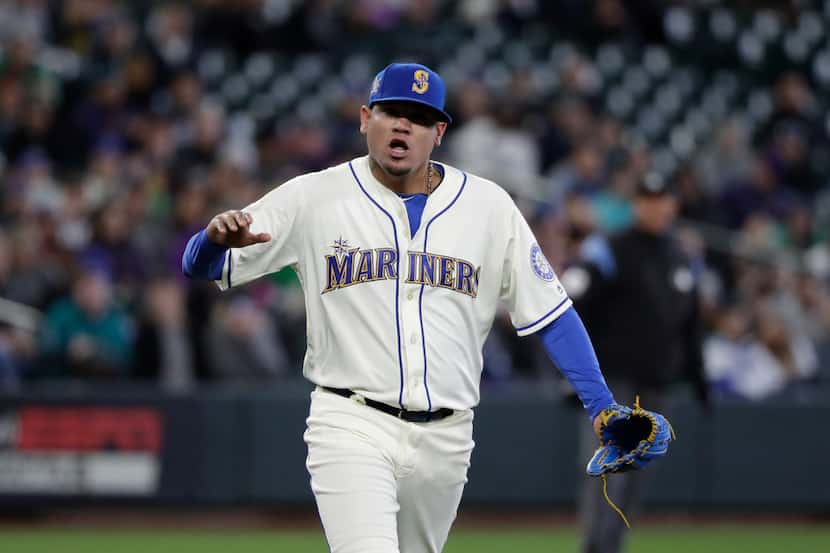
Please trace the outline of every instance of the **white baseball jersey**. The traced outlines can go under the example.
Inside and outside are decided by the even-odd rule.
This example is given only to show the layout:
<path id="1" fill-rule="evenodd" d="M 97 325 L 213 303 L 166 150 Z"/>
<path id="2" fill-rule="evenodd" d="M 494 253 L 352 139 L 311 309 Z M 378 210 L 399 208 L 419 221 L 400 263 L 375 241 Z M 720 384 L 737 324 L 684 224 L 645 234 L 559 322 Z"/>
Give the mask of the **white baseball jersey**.
<path id="1" fill-rule="evenodd" d="M 495 183 L 444 165 L 444 181 L 427 199 L 420 226 L 412 237 L 404 200 L 373 177 L 367 156 L 325 170 L 293 178 L 244 209 L 253 216 L 252 233 L 270 232 L 272 241 L 228 251 L 219 288 L 237 286 L 287 266 L 295 268 L 304 290 L 307 315 L 307 347 L 303 374 L 316 385 L 350 389 L 369 398 L 411 410 L 468 409 L 478 404 L 483 345 L 502 299 L 520 336 L 538 331 L 566 311 L 572 303 L 540 249 L 528 225 L 508 194 Z"/>

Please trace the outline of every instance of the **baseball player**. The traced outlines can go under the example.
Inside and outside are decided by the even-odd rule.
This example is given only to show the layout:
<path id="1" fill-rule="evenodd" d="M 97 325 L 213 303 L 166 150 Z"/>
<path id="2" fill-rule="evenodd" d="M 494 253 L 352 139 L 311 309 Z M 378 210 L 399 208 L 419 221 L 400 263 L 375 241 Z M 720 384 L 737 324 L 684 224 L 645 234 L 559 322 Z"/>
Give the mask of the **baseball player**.
<path id="1" fill-rule="evenodd" d="M 368 155 L 324 170 L 291 179 L 244 209 L 222 212 L 190 240 L 183 258 L 183 271 L 188 277 L 214 280 L 223 291 L 291 265 L 304 288 L 307 317 L 307 349 L 302 372 L 315 385 L 304 437 L 308 447 L 307 469 L 330 550 L 336 553 L 441 552 L 458 509 L 474 443 L 472 437 L 473 408 L 478 404 L 483 345 L 500 301 L 504 301 L 519 335 L 539 334 L 554 363 L 575 387 L 596 429 L 601 411 L 613 403 L 588 336 L 565 291 L 510 196 L 495 183 L 429 159 L 434 148 L 440 145 L 452 117 L 445 111 L 445 85 L 439 74 L 419 64 L 391 64 L 374 77 L 367 104 L 360 107 L 360 132 L 366 136 Z"/>

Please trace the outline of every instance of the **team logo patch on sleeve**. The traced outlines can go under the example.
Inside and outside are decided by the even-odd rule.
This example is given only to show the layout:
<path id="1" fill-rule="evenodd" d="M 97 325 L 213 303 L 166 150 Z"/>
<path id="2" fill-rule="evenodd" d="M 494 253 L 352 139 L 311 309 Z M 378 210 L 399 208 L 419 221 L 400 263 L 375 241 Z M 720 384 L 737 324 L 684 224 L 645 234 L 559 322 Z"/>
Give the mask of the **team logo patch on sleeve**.
<path id="1" fill-rule="evenodd" d="M 533 270 L 537 277 L 546 282 L 553 282 L 556 278 L 553 268 L 547 260 L 538 244 L 534 243 L 531 247 L 530 252 L 530 263 Z"/>

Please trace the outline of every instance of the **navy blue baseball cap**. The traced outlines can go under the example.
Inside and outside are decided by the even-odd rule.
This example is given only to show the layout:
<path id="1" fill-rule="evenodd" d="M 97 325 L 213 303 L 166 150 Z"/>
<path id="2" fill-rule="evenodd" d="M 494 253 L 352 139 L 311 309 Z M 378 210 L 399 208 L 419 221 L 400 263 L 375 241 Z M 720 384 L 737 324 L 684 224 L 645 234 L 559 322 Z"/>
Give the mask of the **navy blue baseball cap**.
<path id="1" fill-rule="evenodd" d="M 437 73 L 424 65 L 409 63 L 394 63 L 389 65 L 376 75 L 372 84 L 368 104 L 370 108 L 377 103 L 395 101 L 412 102 L 426 106 L 438 112 L 442 120 L 451 123 L 453 118 L 445 111 L 446 87 L 444 81 Z"/>

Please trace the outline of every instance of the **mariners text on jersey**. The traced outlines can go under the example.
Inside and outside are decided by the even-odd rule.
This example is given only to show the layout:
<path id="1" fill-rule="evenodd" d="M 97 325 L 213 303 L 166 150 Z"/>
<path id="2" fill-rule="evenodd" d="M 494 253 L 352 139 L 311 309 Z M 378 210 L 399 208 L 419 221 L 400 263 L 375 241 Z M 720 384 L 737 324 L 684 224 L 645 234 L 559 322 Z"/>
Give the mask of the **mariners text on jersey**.
<path id="1" fill-rule="evenodd" d="M 398 278 L 397 269 L 397 251 L 393 248 L 362 249 L 356 248 L 344 248 L 344 241 L 341 237 L 334 244 L 335 254 L 325 256 L 326 266 L 326 283 L 322 290 L 322 294 L 353 285 L 381 280 Z M 480 268 L 463 259 L 426 252 L 411 252 L 407 252 L 408 267 L 405 271 L 407 283 L 420 284 L 448 289 L 468 295 L 475 298 L 478 291 Z"/>

